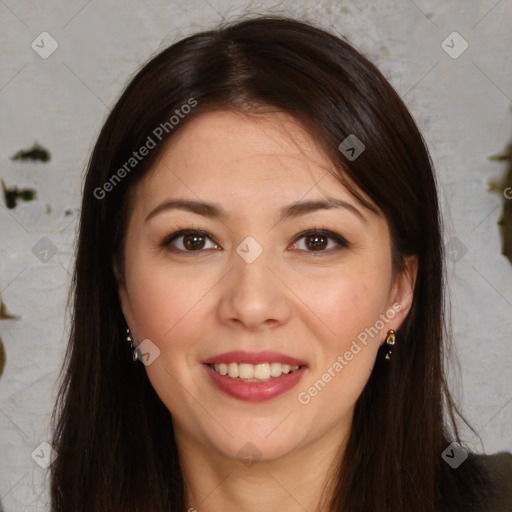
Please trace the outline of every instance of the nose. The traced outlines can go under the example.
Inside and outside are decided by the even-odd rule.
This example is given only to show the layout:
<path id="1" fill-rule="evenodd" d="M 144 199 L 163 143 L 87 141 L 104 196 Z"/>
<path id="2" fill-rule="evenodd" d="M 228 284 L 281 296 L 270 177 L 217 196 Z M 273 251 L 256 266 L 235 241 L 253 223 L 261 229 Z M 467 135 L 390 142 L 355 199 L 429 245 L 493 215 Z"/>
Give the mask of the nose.
<path id="1" fill-rule="evenodd" d="M 279 270 L 279 266 L 272 259 L 269 251 L 264 251 L 251 263 L 251 258 L 245 259 L 243 252 L 233 254 L 233 267 L 223 280 L 221 297 L 218 310 L 219 317 L 223 323 L 253 331 L 259 331 L 273 329 L 284 324 L 289 320 L 291 312 L 290 299 L 291 292 L 287 287 Z"/>

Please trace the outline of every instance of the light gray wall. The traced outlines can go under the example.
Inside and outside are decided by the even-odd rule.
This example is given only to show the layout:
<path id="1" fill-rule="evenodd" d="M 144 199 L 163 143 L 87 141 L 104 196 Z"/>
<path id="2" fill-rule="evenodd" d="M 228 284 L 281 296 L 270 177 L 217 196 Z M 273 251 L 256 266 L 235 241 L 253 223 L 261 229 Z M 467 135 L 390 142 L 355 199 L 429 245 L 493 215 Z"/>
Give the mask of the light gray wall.
<path id="1" fill-rule="evenodd" d="M 222 17 L 231 18 L 244 12 L 289 14 L 321 23 L 324 27 L 346 35 L 356 47 L 373 59 L 405 100 L 423 132 L 437 170 L 446 225 L 445 243 L 457 236 L 464 249 L 448 261 L 452 301 L 455 340 L 461 363 L 460 381 L 451 373 L 453 385 L 462 387 L 460 394 L 466 413 L 483 440 L 482 447 L 469 431 L 466 436 L 475 448 L 489 453 L 512 448 L 511 334 L 512 328 L 512 265 L 502 254 L 497 223 L 505 197 L 487 192 L 488 182 L 503 175 L 506 165 L 489 161 L 488 156 L 501 152 L 512 137 L 512 5 L 511 1 L 445 0 L 380 0 L 371 2 L 319 0 L 288 2 L 239 2 L 227 0 L 157 1 L 55 1 L 1 0 L 0 7 L 2 53 L 0 83 L 1 132 L 0 143 L 0 175 L 8 186 L 36 188 L 38 199 L 8 210 L 0 198 L 0 290 L 9 312 L 22 318 L 1 322 L 1 332 L 9 359 L 0 385 L 0 495 L 7 512 L 45 510 L 47 487 L 45 472 L 34 460 L 44 463 L 47 447 L 39 445 L 49 439 L 48 422 L 55 396 L 57 376 L 65 348 L 68 319 L 65 309 L 73 257 L 73 245 L 84 166 L 104 118 L 128 79 L 151 54 L 187 34 L 214 26 Z M 18 149 L 30 147 L 36 139 L 52 152 L 50 163 L 23 163 L 9 159 Z M 469 45 L 466 51 L 454 59 L 440 45 L 455 30 Z M 50 50 L 50 40 L 37 37 L 45 30 L 58 42 L 58 48 L 46 59 L 31 48 L 32 41 L 41 54 Z M 446 40 L 452 54 L 463 49 L 463 41 L 451 37 Z M 48 253 L 32 249 L 38 241 Z"/>

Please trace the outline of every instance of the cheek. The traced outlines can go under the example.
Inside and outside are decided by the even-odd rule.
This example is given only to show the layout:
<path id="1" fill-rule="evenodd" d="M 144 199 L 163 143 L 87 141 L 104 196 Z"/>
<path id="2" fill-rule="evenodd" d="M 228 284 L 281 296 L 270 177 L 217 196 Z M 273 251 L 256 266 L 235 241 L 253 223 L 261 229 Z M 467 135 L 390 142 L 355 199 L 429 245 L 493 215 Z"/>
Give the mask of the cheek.
<path id="1" fill-rule="evenodd" d="M 308 303 L 313 311 L 321 318 L 326 328 L 321 331 L 327 333 L 325 338 L 335 349 L 341 349 L 346 344 L 350 345 L 351 340 L 355 338 L 367 328 L 373 326 L 383 312 L 387 302 L 388 286 L 388 281 L 385 277 L 385 272 L 376 270 L 372 272 L 362 269 L 358 272 L 354 272 L 332 279 L 325 280 L 322 291 L 317 290 L 313 295 L 309 295 Z"/>
<path id="2" fill-rule="evenodd" d="M 358 398 L 361 394 L 371 374 L 382 335 L 372 330 L 383 310 L 387 289 L 375 279 L 372 286 L 365 284 L 358 279 L 343 279 L 329 285 L 325 292 L 316 296 L 315 311 L 317 307 L 323 321 L 329 328 L 328 335 L 317 336 L 319 342 L 315 348 L 314 364 L 311 368 L 311 374 L 301 387 L 297 396 L 299 403 L 304 405 L 311 415 L 323 417 L 323 422 L 334 424 L 351 412 Z"/>
<path id="3" fill-rule="evenodd" d="M 158 345 L 167 345 L 179 336 L 180 342 L 186 342 L 187 336 L 183 336 L 184 332 L 190 334 L 190 329 L 197 329 L 197 325 L 194 321 L 194 315 L 201 310 L 201 301 L 211 287 L 208 279 L 196 272 L 181 271 L 166 265 L 156 265 L 142 256 L 132 265 L 128 284 L 132 308 L 140 340 L 148 338 Z"/>

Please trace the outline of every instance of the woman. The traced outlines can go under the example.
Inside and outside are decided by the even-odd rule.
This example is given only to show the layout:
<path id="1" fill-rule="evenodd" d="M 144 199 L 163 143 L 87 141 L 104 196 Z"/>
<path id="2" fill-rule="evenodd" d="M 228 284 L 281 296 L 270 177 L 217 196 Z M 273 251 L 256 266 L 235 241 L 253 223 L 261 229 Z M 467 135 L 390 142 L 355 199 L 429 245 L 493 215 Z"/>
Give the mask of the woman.
<path id="1" fill-rule="evenodd" d="M 74 281 L 74 315 L 64 378 L 56 410 L 54 446 L 58 456 L 51 469 L 53 511 L 211 511 L 222 510 L 415 511 L 494 510 L 505 505 L 505 486 L 499 483 L 484 458 L 461 446 L 454 419 L 456 412 L 443 373 L 444 336 L 442 247 L 436 186 L 429 154 L 414 122 L 400 98 L 376 67 L 346 42 L 311 25 L 284 18 L 265 17 L 240 22 L 186 38 L 157 55 L 133 79 L 109 115 L 93 151 L 85 181 Z"/>

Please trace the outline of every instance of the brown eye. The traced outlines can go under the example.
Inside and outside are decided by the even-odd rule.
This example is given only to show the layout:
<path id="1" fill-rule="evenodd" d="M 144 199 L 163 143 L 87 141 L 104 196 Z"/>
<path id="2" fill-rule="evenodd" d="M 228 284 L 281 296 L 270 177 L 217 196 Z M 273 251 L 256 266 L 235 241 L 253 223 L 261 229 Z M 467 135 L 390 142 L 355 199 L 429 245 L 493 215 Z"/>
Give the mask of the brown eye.
<path id="1" fill-rule="evenodd" d="M 311 249 L 315 250 L 320 249 L 325 249 L 325 248 L 328 244 L 328 237 L 327 237 L 323 235 L 310 235 L 306 237 L 305 236 L 306 242 L 306 246 Z"/>
<path id="2" fill-rule="evenodd" d="M 188 249 L 193 250 L 197 249 L 201 249 L 203 248 L 205 244 L 204 237 L 201 235 L 194 234 L 190 234 L 188 235 L 184 235 L 183 238 L 183 245 Z"/>
<path id="3" fill-rule="evenodd" d="M 293 246 L 303 252 L 308 253 L 329 254 L 340 249 L 349 247 L 349 243 L 341 235 L 327 230 L 319 229 L 314 229 L 303 233 L 297 238 Z M 174 252 L 188 253 L 195 252 L 203 252 L 204 249 L 215 249 L 219 247 L 207 233 L 200 230 L 184 229 L 171 234 L 160 243 L 161 247 L 165 247 Z M 299 240 L 304 240 L 303 244 L 303 248 L 297 247 L 299 244 Z M 210 248 L 206 245 L 210 243 Z"/>
<path id="4" fill-rule="evenodd" d="M 319 229 L 321 230 L 311 230 L 301 235 L 294 244 L 294 246 L 299 245 L 298 240 L 304 240 L 303 245 L 306 249 L 298 249 L 313 253 L 315 252 L 320 253 L 330 253 L 339 249 L 348 247 L 349 243 L 340 235 L 333 232 Z M 335 244 L 328 248 L 330 240 Z"/>
<path id="5" fill-rule="evenodd" d="M 211 240 L 211 238 L 202 232 L 194 230 L 182 230 L 172 234 L 163 241 L 160 245 L 163 246 L 172 246 L 171 249 L 176 251 L 185 252 L 199 252 L 206 248 L 213 248 L 218 247 Z M 205 247 L 208 241 L 212 243 L 213 247 Z"/>

